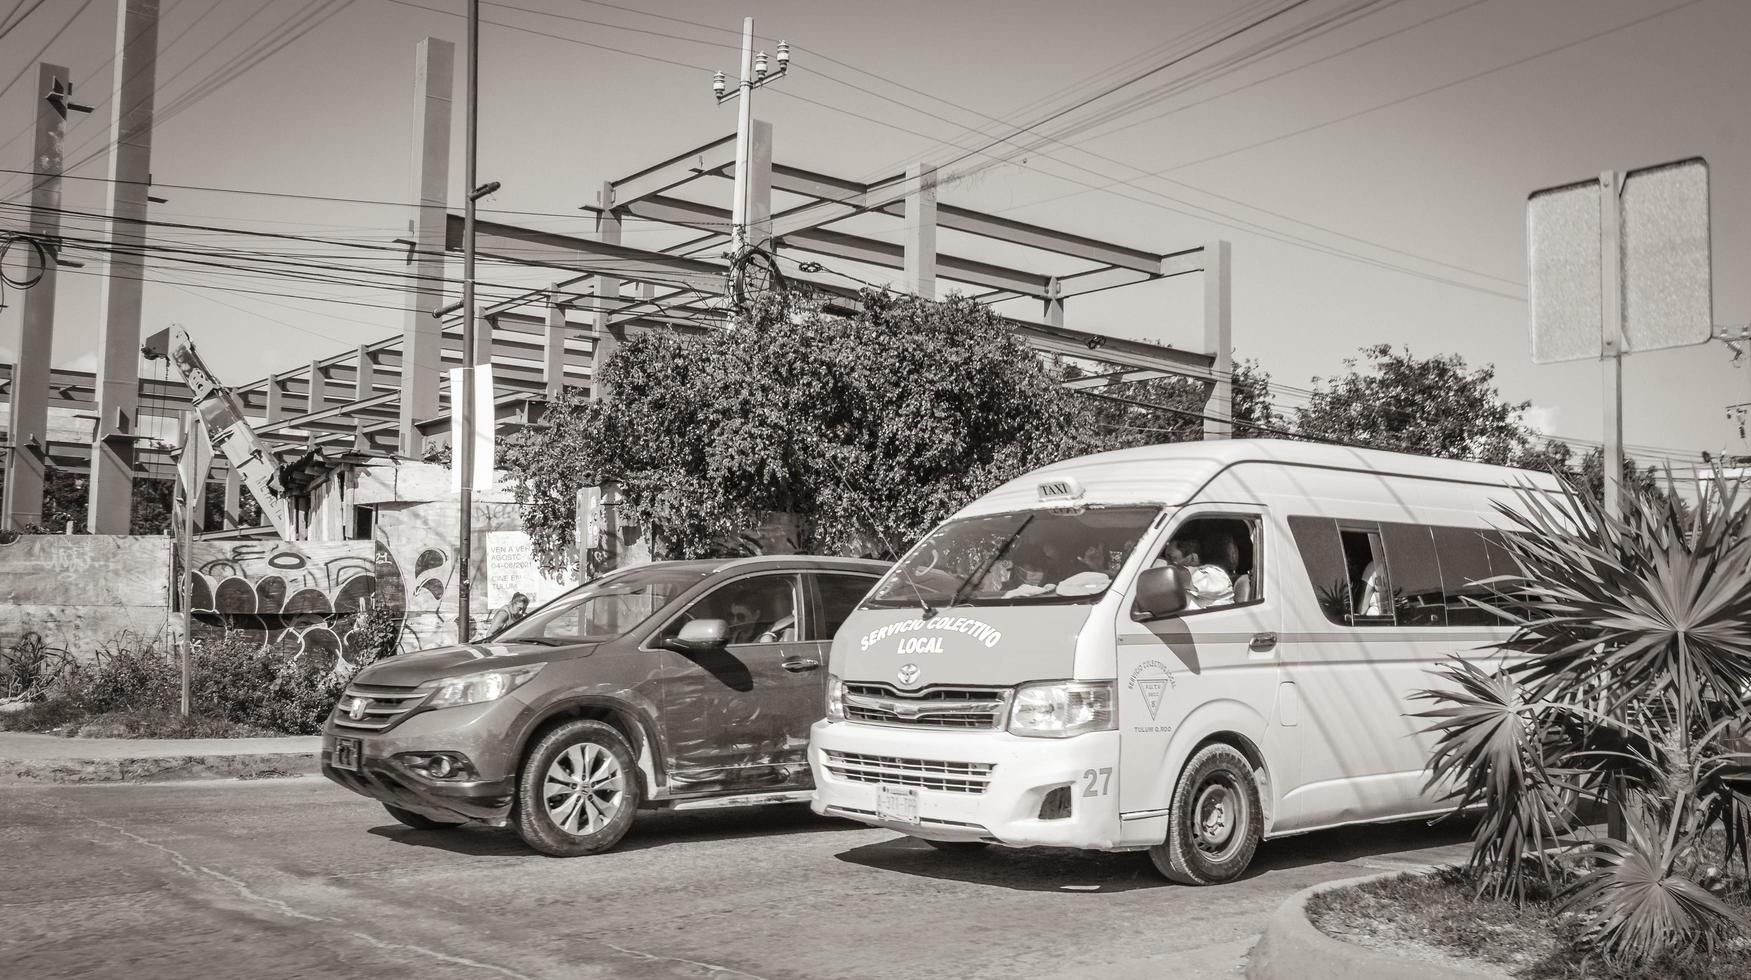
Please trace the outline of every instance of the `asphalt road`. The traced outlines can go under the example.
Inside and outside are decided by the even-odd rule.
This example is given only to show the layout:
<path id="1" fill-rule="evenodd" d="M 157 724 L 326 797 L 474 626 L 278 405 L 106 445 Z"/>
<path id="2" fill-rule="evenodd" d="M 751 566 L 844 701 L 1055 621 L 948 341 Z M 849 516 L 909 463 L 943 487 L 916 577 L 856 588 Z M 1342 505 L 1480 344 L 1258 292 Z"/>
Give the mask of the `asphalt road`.
<path id="1" fill-rule="evenodd" d="M 274 781 L 0 788 L 0 974 L 22 978 L 372 978 L 830 978 L 1097 977 L 1102 979 L 1234 977 L 1269 913 L 1292 892 L 1316 882 L 1460 855 L 1457 832 L 1415 825 L 1330 832 L 1265 844 L 1247 879 L 1214 889 L 1174 886 L 1157 877 L 1145 855 L 993 848 L 974 855 L 945 855 L 898 835 L 814 816 L 798 806 L 643 815 L 617 852 L 562 861 L 529 853 L 509 830 L 419 832 L 397 825 L 375 804 L 309 777 Z"/>

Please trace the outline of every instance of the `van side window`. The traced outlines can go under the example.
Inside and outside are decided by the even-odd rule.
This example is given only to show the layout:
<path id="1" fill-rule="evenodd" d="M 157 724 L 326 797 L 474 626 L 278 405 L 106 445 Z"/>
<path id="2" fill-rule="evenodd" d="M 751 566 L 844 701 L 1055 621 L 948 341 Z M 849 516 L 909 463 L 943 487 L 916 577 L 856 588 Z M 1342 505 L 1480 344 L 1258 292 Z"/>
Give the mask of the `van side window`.
<path id="1" fill-rule="evenodd" d="M 1476 584 L 1497 574 L 1492 570 L 1489 545 L 1486 535 L 1496 534 L 1473 528 L 1436 527 L 1434 534 L 1440 565 L 1448 624 L 1454 626 L 1498 625 L 1502 621 L 1487 610 L 1478 608 L 1466 599 L 1490 602 L 1493 597 L 1489 586 Z"/>
<path id="2" fill-rule="evenodd" d="M 1152 562 L 1154 566 L 1178 565 L 1182 570 L 1178 578 L 1188 592 L 1187 612 L 1245 604 L 1263 599 L 1266 585 L 1262 574 L 1263 534 L 1261 521 L 1253 517 L 1212 517 L 1193 518 L 1178 527 L 1167 544 Z"/>
<path id="3" fill-rule="evenodd" d="M 1336 522 L 1326 518 L 1292 515 L 1287 520 L 1321 609 L 1331 622 L 1348 625 L 1351 621 L 1352 604 L 1349 573 L 1346 566 Z"/>
<path id="4" fill-rule="evenodd" d="M 1393 592 L 1382 534 L 1376 527 L 1345 527 L 1340 525 L 1339 534 L 1344 556 L 1346 574 L 1350 595 L 1351 622 L 1357 624 L 1389 624 L 1394 622 Z"/>
<path id="5" fill-rule="evenodd" d="M 1393 589 L 1393 602 L 1398 624 L 1412 626 L 1448 626 L 1441 571 L 1432 529 L 1426 526 L 1401 523 L 1382 523 L 1381 528 L 1384 539 Z"/>

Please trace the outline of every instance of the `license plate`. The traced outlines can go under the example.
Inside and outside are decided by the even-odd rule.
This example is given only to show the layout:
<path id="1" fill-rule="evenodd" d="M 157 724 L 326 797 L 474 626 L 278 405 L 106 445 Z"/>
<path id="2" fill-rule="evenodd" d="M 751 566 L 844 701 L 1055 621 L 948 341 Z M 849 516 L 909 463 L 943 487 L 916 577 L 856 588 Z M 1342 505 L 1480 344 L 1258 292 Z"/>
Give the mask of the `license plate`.
<path id="1" fill-rule="evenodd" d="M 331 757 L 331 765 L 338 769 L 358 772 L 360 755 L 360 740 L 355 738 L 336 737 Z"/>
<path id="2" fill-rule="evenodd" d="M 915 825 L 919 823 L 918 792 L 916 788 L 878 785 L 877 816 L 882 820 Z"/>

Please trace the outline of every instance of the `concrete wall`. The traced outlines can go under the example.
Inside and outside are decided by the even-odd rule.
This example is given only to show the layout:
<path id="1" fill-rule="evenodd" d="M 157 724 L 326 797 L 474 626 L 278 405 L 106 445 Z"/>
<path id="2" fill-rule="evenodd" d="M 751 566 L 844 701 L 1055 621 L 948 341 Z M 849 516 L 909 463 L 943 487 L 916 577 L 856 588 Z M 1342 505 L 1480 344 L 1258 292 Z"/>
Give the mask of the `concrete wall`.
<path id="1" fill-rule="evenodd" d="M 193 544 L 192 604 L 196 637 L 217 635 L 227 630 L 249 633 L 291 655 L 313 655 L 327 660 L 352 662 L 366 644 L 361 614 L 373 606 L 378 586 L 376 546 L 372 541 L 308 542 L 291 543 L 277 540 L 196 540 Z"/>
<path id="2" fill-rule="evenodd" d="M 39 633 L 46 643 L 87 659 L 103 644 L 116 642 L 128 634 L 154 642 L 166 641 L 172 541 L 167 537 L 91 535 L 21 535 L 9 543 L 0 543 L 0 647 L 11 647 L 24 633 Z"/>

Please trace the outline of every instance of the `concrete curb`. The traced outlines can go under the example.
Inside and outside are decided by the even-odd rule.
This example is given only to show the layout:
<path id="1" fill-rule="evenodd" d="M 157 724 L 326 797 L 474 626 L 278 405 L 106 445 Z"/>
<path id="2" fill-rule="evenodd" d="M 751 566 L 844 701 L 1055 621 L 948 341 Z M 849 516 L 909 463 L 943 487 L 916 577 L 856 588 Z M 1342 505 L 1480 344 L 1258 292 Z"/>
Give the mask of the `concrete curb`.
<path id="1" fill-rule="evenodd" d="M 74 784 L 219 779 L 254 779 L 309 775 L 320 772 L 319 752 L 295 753 L 171 755 L 101 758 L 0 759 L 0 784 L 36 783 L 43 784 Z"/>
<path id="2" fill-rule="evenodd" d="M 1295 893 L 1274 912 L 1249 958 L 1246 975 L 1251 980 L 1401 980 L 1406 977 L 1416 977 L 1420 980 L 1500 980 L 1505 974 L 1399 957 L 1326 935 L 1311 923 L 1306 912 L 1307 903 L 1316 894 L 1410 873 L 1423 873 L 1434 870 L 1434 866 L 1381 873 L 1322 883 Z"/>

